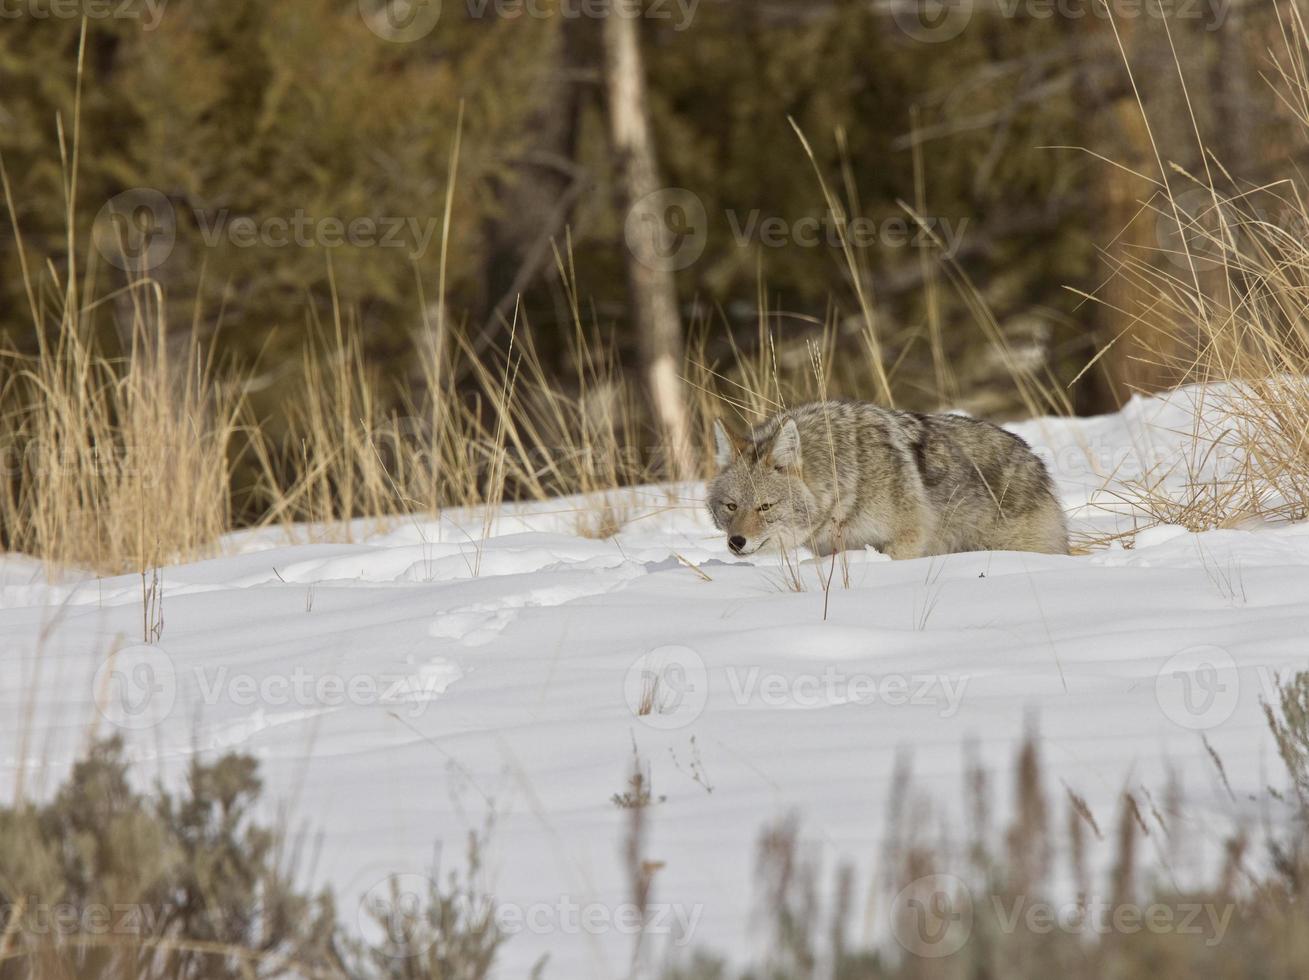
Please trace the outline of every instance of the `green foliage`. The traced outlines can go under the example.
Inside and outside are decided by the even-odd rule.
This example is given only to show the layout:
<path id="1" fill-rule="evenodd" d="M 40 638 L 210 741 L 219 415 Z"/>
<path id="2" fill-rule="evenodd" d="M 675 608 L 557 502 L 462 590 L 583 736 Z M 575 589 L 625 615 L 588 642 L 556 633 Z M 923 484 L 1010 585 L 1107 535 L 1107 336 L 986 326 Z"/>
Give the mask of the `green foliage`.
<path id="1" fill-rule="evenodd" d="M 211 978 L 274 976 L 290 967 L 308 976 L 328 968 L 336 924 L 330 896 L 306 896 L 293 887 L 293 869 L 280 865 L 276 834 L 254 823 L 250 814 L 261 789 L 252 758 L 228 755 L 211 764 L 193 762 L 186 792 L 176 797 L 162 791 L 153 799 L 131 789 L 121 739 L 95 744 L 48 804 L 0 810 L 0 895 L 7 941 L 0 977 L 11 978 Z"/>
<path id="2" fill-rule="evenodd" d="M 177 215 L 177 245 L 152 275 L 165 287 L 173 326 L 201 322 L 223 353 L 260 364 L 271 383 L 294 369 L 309 322 L 328 319 L 334 293 L 367 336 L 368 355 L 400 382 L 412 381 L 404 340 L 425 326 L 419 280 L 430 304 L 437 294 L 440 224 L 459 108 L 466 120 L 455 198 L 447 287 L 451 310 L 480 330 L 504 278 L 495 240 L 507 222 L 526 252 L 540 234 L 564 232 L 522 223 L 518 201 L 551 167 L 574 171 L 584 189 L 568 214 L 577 272 L 576 291 L 629 356 L 622 214 L 615 210 L 595 19 L 476 16 L 469 5 L 447 4 L 433 32 L 411 43 L 388 42 L 369 30 L 353 1 L 321 0 L 272 5 L 254 0 L 197 0 L 166 5 L 157 25 L 103 16 L 89 20 L 77 165 L 75 241 L 83 242 L 106 200 L 135 187 L 164 193 Z M 817 180 L 788 121 L 793 117 L 815 145 L 825 178 L 867 219 L 908 223 L 900 202 L 916 201 L 913 156 L 905 141 L 913 127 L 949 126 L 958 115 L 1006 112 L 1003 139 L 973 125 L 925 146 L 925 210 L 978 243 L 969 263 L 1002 321 L 1045 303 L 1059 306 L 1062 286 L 1085 275 L 1092 254 L 1084 238 L 1053 220 L 1023 224 L 1071 180 L 1066 161 L 1028 151 L 1031 143 L 1071 141 L 1072 112 L 1066 101 L 1031 102 L 1005 109 L 1030 78 L 1007 72 L 942 102 L 949 85 L 995 59 L 1023 56 L 1044 42 L 1039 27 L 1017 25 L 998 39 L 973 30 L 948 45 L 912 44 L 864 3 L 841 2 L 812 17 L 803 2 L 764 5 L 734 1 L 699 5 L 688 30 L 658 19 L 644 22 L 652 100 L 666 184 L 689 188 L 705 203 L 709 222 L 706 254 L 679 275 L 683 297 L 708 301 L 725 313 L 727 329 L 752 338 L 761 276 L 772 306 L 822 321 L 833 301 L 849 313 L 853 294 L 827 231 L 820 246 L 767 246 L 737 237 L 752 219 L 828 219 Z M 0 139 L 31 268 L 69 273 L 65 174 L 55 116 L 71 145 L 79 21 L 19 17 L 0 32 L 0 89 L 6 93 Z M 907 399 L 921 401 L 925 314 L 919 249 L 878 239 L 862 251 Z M 402 248 L 332 243 L 340 234 L 317 224 L 305 244 L 244 243 L 245 219 L 280 240 L 297 217 L 309 222 L 398 219 Z M 573 329 L 548 261 L 523 303 L 546 361 L 558 363 Z M 29 349 L 36 343 L 7 226 L 0 236 L 0 327 Z M 941 296 L 951 349 L 964 354 L 983 345 L 971 314 L 947 287 Z M 96 296 L 123 285 L 123 274 L 93 254 L 78 257 L 79 279 L 92 260 Z M 262 383 L 253 390 L 261 417 L 283 407 L 286 389 Z M 538 135 L 561 113 L 570 162 Z M 121 299 L 90 310 L 109 334 L 124 315 Z M 806 336 L 803 319 L 788 319 L 781 334 Z M 867 379 L 852 373 L 840 386 L 853 395 Z M 1016 217 L 1021 228 L 994 234 Z"/>
<path id="3" fill-rule="evenodd" d="M 507 938 L 496 922 L 494 904 L 478 893 L 474 883 L 481 868 L 482 838 L 471 832 L 468 839 L 466 876 L 451 872 L 445 889 L 430 879 L 427 892 L 416 907 L 403 899 L 394 883 L 390 894 L 368 909 L 372 921 L 385 932 L 385 942 L 371 947 L 351 943 L 357 975 L 392 980 L 483 980 L 490 975 L 497 953 Z"/>
<path id="4" fill-rule="evenodd" d="M 375 947 L 343 931 L 330 894 L 309 895 L 295 888 L 295 860 L 285 852 L 283 836 L 252 818 L 262 788 L 253 758 L 228 754 L 211 763 L 193 762 L 184 793 L 141 794 L 132 788 L 122 740 L 97 742 L 48 803 L 0 808 L 0 980 L 251 980 L 292 976 L 339 980 L 485 980 L 504 937 L 495 924 L 493 903 L 474 884 L 480 870 L 481 837 L 469 836 L 467 875 L 449 874 L 446 888 L 432 882 L 427 894 L 371 910 L 386 931 L 386 941 Z"/>
<path id="5" fill-rule="evenodd" d="M 439 237 L 421 234 L 441 218 L 456 117 L 463 102 L 469 119 L 454 237 L 462 246 L 450 259 L 455 284 L 471 284 L 480 216 L 472 201 L 476 188 L 516 150 L 521 117 L 504 109 L 527 101 L 536 47 L 549 37 L 538 21 L 465 23 L 447 17 L 435 35 L 408 45 L 387 42 L 370 31 L 354 4 L 320 0 L 284 5 L 248 0 L 200 0 L 169 5 L 151 31 L 132 19 L 96 18 L 89 20 L 77 176 L 77 241 L 82 242 L 105 201 L 130 188 L 149 187 L 164 193 L 177 215 L 177 243 L 166 261 L 152 271 L 177 304 L 170 312 L 176 324 L 198 317 L 213 330 L 223 327 L 221 348 L 250 359 L 271 345 L 269 365 L 282 366 L 278 351 L 298 352 L 307 313 L 321 313 L 329 301 L 329 252 L 339 294 L 359 309 L 376 348 L 383 349 L 419 326 L 414 264 L 434 284 Z M 35 269 L 48 256 L 66 271 L 66 215 L 56 113 L 71 144 L 79 20 L 23 18 L 7 20 L 0 36 L 0 82 L 9 116 L 0 138 L 22 231 Z M 357 219 L 413 221 L 396 236 L 397 246 L 333 244 L 343 234 L 318 222 L 349 223 Z M 16 262 L 9 247 L 1 286 L 9 318 L 0 329 L 30 339 Z M 122 273 L 99 260 L 100 295 L 122 282 Z M 240 219 L 273 229 L 247 246 Z M 102 320 L 113 319 L 113 305 L 101 311 Z"/>

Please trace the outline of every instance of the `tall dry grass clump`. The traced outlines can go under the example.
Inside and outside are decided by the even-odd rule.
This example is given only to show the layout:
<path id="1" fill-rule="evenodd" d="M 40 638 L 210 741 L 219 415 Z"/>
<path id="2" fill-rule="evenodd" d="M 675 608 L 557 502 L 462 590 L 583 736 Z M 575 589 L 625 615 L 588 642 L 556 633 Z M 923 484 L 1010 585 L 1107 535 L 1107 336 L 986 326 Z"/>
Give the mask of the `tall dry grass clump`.
<path id="1" fill-rule="evenodd" d="M 211 354 L 197 343 L 194 330 L 189 341 L 175 348 L 167 333 L 163 293 L 142 270 L 118 290 L 98 299 L 91 290 L 97 276 L 94 248 L 80 262 L 75 230 L 81 106 L 87 35 L 84 19 L 78 49 L 72 126 L 58 119 L 67 238 L 63 269 L 48 265 L 46 278 L 37 282 L 29 266 L 8 174 L 0 158 L 0 176 L 35 341 L 34 354 L 0 346 L 5 381 L 0 388 L 0 546 L 63 563 L 76 563 L 112 571 L 136 570 L 200 552 L 230 525 L 230 451 L 240 402 L 213 372 Z M 119 344 L 109 350 L 93 328 L 96 310 L 114 303 Z M 117 255 L 127 270 L 129 251 L 119 239 Z"/>
<path id="2" fill-rule="evenodd" d="M 1288 178 L 1254 185 L 1229 172 L 1205 144 L 1197 127 L 1194 131 L 1204 171 L 1192 174 L 1158 156 L 1158 177 L 1148 178 L 1154 192 L 1143 203 L 1143 220 L 1155 221 L 1157 248 L 1123 254 L 1113 272 L 1132 302 L 1122 311 L 1123 331 L 1113 343 L 1137 344 L 1132 354 L 1178 385 L 1210 386 L 1196 392 L 1191 451 L 1180 463 L 1157 467 L 1129 486 L 1123 495 L 1160 521 L 1182 524 L 1194 530 L 1236 525 L 1248 519 L 1303 520 L 1309 514 L 1309 316 L 1309 207 L 1300 180 Z M 1299 5 L 1289 4 L 1280 10 L 1282 47 L 1269 51 L 1271 98 L 1301 126 L 1309 128 L 1309 37 Z"/>
<path id="3" fill-rule="evenodd" d="M 500 927 L 493 898 L 481 890 L 484 836 L 468 835 L 465 869 L 454 862 L 443 875 L 390 875 L 342 908 L 329 890 L 311 890 L 306 883 L 315 872 L 306 840 L 258 820 L 264 789 L 254 758 L 229 753 L 210 761 L 192 760 L 183 787 L 142 792 L 122 740 L 93 741 L 48 801 L 0 806 L 0 980 L 278 980 L 290 977 L 323 980 L 483 980 L 492 975 L 500 948 L 510 937 Z M 422 889 L 402 888 L 400 884 L 425 877 Z"/>
<path id="4" fill-rule="evenodd" d="M 234 527 L 277 525 L 300 536 L 349 537 L 358 518 L 390 521 L 454 507 L 481 507 L 487 533 L 502 502 L 581 496 L 568 504 L 580 534 L 605 537 L 621 529 L 629 516 L 618 489 L 659 481 L 669 473 L 640 391 L 623 375 L 614 343 L 580 295 L 568 241 L 555 254 L 557 277 L 569 315 L 566 356 L 543 355 L 526 314 L 516 309 L 494 331 L 469 329 L 445 308 L 446 262 L 459 140 L 452 153 L 436 302 L 419 295 L 426 316 L 413 326 L 409 375 L 383 378 L 369 359 L 348 297 L 339 297 L 329 259 L 330 315 L 310 308 L 311 338 L 298 365 L 275 376 L 298 397 L 278 399 L 285 417 L 257 418 L 243 396 L 244 378 L 215 364 L 211 333 L 167 333 L 163 288 L 144 271 L 99 297 L 93 248 L 79 264 L 74 222 L 78 150 L 76 117 L 62 143 L 69 230 L 65 264 L 36 277 L 28 267 L 8 179 L 3 182 L 35 338 L 21 353 L 0 343 L 0 547 L 117 572 L 202 554 Z M 1122 494 L 1154 519 L 1203 529 L 1257 517 L 1309 517 L 1309 385 L 1309 322 L 1309 208 L 1291 180 L 1244 188 L 1208 156 L 1204 174 L 1160 173 L 1150 205 L 1166 235 L 1150 254 L 1127 254 L 1115 272 L 1140 300 L 1122 313 L 1124 332 L 1156 343 L 1142 351 L 1178 384 L 1223 382 L 1202 397 L 1214 412 L 1196 421 L 1192 453 L 1122 488 Z M 841 395 L 948 408 L 968 403 L 934 319 L 924 340 L 891 328 L 865 288 L 868 260 L 844 235 L 845 215 L 860 213 L 847 164 L 837 181 L 825 180 L 804 135 L 799 136 L 840 235 L 840 255 L 857 312 L 795 321 L 774 310 L 760 281 L 756 336 L 742 337 L 707 317 L 692 326 L 682 373 L 694 395 L 688 410 L 706 469 L 711 458 L 713 417 L 725 416 L 740 428 L 795 403 Z M 939 279 L 958 292 L 1023 407 L 1032 415 L 1071 413 L 1069 392 L 1003 331 L 965 271 L 942 253 Z M 1273 55 L 1280 102 L 1309 127 L 1309 40 L 1296 7 L 1284 14 L 1284 50 Z M 930 347 L 936 391 L 907 390 L 900 363 L 920 340 Z M 669 506 L 696 506 L 680 489 L 667 490 Z"/>
<path id="5" fill-rule="evenodd" d="M 198 343 L 196 330 L 178 347 L 167 334 L 164 295 L 140 264 L 121 289 L 96 298 L 96 251 L 88 246 L 80 262 L 75 220 L 87 22 L 84 18 L 78 49 L 71 126 L 57 118 L 67 235 L 63 269 L 50 265 L 39 283 L 29 267 L 8 173 L 0 158 L 0 176 L 35 341 L 34 354 L 0 346 L 5 381 L 0 386 L 0 546 L 63 563 L 76 563 L 111 571 L 144 570 L 163 561 L 199 554 L 230 526 L 231 446 L 238 427 L 239 400 L 214 371 L 211 353 Z M 93 328 L 97 310 L 113 303 L 119 344 L 109 350 Z M 121 239 L 98 243 L 131 271 L 130 251 Z"/>
<path id="6" fill-rule="evenodd" d="M 308 524 L 330 535 L 349 533 L 345 523 L 355 518 L 393 519 L 455 508 L 484 508 L 489 521 L 505 500 L 543 500 L 572 495 L 596 498 L 575 505 L 578 530 L 595 534 L 622 525 L 606 492 L 639 483 L 662 472 L 657 450 L 646 443 L 638 393 L 624 382 L 611 348 L 594 329 L 584 326 L 578 306 L 566 365 L 547 365 L 534 342 L 530 325 L 516 312 L 504 346 L 481 345 L 463 329 L 439 329 L 428 323 L 412 337 L 412 378 L 383 378 L 366 359 L 358 329 L 337 304 L 330 324 L 318 324 L 295 383 L 303 389 L 287 422 L 288 437 L 276 445 L 258 428 L 245 439 L 258 473 L 257 504 L 267 523 Z"/>
<path id="7" fill-rule="evenodd" d="M 1266 716 L 1294 792 L 1272 789 L 1258 817 L 1234 805 L 1226 828 L 1216 833 L 1199 815 L 1215 807 L 1188 800 L 1177 775 L 1158 794 L 1143 786 L 1126 787 L 1114 805 L 1096 812 L 1066 781 L 1055 791 L 1034 732 L 1019 747 L 1013 764 L 1011 805 L 997 806 L 992 774 L 975 761 L 969 764 L 960 811 L 944 816 L 939 801 L 917 790 L 903 756 L 886 793 L 887 823 L 875 871 L 863 881 L 852 865 L 827 874 L 819 858 L 820 835 L 810 841 L 793 815 L 764 828 L 757 853 L 759 914 L 746 967 L 701 948 L 687 958 L 673 950 L 658 975 L 664 980 L 963 980 L 980 977 L 1151 980 L 1216 976 L 1235 980 L 1302 977 L 1309 957 L 1309 812 L 1304 794 L 1309 754 L 1309 674 L 1282 681 Z M 1215 754 L 1215 778 L 1226 785 L 1220 758 Z"/>
<path id="8" fill-rule="evenodd" d="M 231 457 L 239 427 L 240 402 L 233 387 L 215 375 L 208 352 L 199 348 L 194 337 L 174 352 L 162 329 L 161 297 L 147 301 L 148 284 L 132 290 L 133 304 L 126 350 L 109 354 L 80 324 L 77 311 L 64 309 L 50 332 L 38 328 L 39 352 L 26 358 L 11 351 L 3 355 L 12 372 L 1 396 L 0 443 L 6 450 L 6 478 L 0 482 L 0 522 L 5 547 L 62 563 L 74 563 L 111 571 L 143 570 L 175 559 L 200 554 L 230 527 Z"/>

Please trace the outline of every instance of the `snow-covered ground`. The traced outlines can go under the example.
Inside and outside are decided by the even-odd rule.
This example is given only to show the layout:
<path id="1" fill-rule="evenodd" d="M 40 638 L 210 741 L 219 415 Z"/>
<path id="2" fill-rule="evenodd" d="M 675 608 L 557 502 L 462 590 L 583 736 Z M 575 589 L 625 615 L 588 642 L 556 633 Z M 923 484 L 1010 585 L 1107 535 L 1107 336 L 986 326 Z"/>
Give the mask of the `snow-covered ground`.
<path id="1" fill-rule="evenodd" d="M 998 552 L 894 563 L 874 553 L 850 555 L 848 589 L 838 565 L 830 595 L 818 587 L 819 566 L 801 566 L 806 591 L 794 591 L 776 559 L 734 560 L 702 511 L 700 486 L 645 489 L 618 497 L 630 521 L 613 540 L 577 536 L 578 500 L 505 509 L 486 529 L 480 513 L 402 522 L 352 544 L 284 544 L 267 535 L 234 536 L 221 557 L 163 570 L 162 634 L 145 645 L 141 579 L 69 576 L 49 585 L 40 566 L 19 556 L 0 558 L 0 777 L 38 794 L 52 790 L 92 733 L 125 732 L 143 779 L 178 780 L 191 754 L 239 750 L 260 758 L 270 800 L 323 839 L 317 875 L 336 887 L 347 919 L 359 897 L 399 872 L 404 887 L 461 864 L 466 833 L 495 812 L 485 878 L 518 934 L 506 945 L 501 976 L 516 977 L 548 951 L 548 978 L 620 977 L 632 947 L 622 846 L 627 813 L 610 800 L 625 789 L 634 745 L 648 764 L 657 805 L 648 810 L 660 933 L 734 953 L 748 953 L 756 836 L 765 822 L 795 809 L 824 858 L 877 859 L 896 754 L 909 751 L 917 786 L 948 809 L 960 799 L 969 743 L 1002 789 L 1026 724 L 1037 721 L 1047 771 L 1086 799 L 1100 826 L 1110 827 L 1123 789 L 1161 790 L 1178 773 L 1198 835 L 1221 833 L 1238 805 L 1220 783 L 1201 736 L 1218 752 L 1241 804 L 1283 776 L 1259 706 L 1279 673 L 1309 667 L 1309 525 L 1191 533 L 1166 526 L 1141 533 L 1134 544 L 1067 558 Z M 1013 427 L 1049 457 L 1077 532 L 1130 527 L 1134 515 L 1099 488 L 1191 449 L 1193 392 L 1179 392 L 1099 419 L 1034 421 Z M 663 677 L 654 713 L 638 713 L 650 673 Z"/>

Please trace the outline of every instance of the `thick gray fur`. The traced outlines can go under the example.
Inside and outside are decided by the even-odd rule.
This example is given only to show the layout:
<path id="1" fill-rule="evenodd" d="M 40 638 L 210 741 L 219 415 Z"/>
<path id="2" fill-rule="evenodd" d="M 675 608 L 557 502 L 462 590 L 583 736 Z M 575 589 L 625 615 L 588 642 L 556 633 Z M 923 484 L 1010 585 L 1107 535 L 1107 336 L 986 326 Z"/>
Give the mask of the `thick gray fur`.
<path id="1" fill-rule="evenodd" d="M 1021 438 L 988 422 L 963 416 L 899 412 L 855 400 L 805 404 L 772 417 L 743 437 L 733 436 L 720 421 L 715 425 L 719 472 L 709 485 L 707 504 L 715 525 L 728 535 L 730 549 L 743 556 L 767 546 L 807 547 L 819 556 L 870 545 L 896 559 L 984 549 L 1068 554 L 1067 524 L 1044 464 Z"/>

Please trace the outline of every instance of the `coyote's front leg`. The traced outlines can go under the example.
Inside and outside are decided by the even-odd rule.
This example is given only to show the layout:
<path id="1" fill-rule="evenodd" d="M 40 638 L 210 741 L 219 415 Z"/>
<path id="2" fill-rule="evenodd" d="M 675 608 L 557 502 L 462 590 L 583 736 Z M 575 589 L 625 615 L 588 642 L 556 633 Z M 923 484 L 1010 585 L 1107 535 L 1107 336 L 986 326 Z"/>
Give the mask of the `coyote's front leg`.
<path id="1" fill-rule="evenodd" d="M 927 535 L 920 530 L 903 532 L 887 544 L 882 552 L 894 560 L 901 560 L 925 557 L 929 554 Z"/>
<path id="2" fill-rule="evenodd" d="M 812 553 L 819 558 L 826 557 L 844 550 L 848 547 L 845 540 L 845 527 L 838 522 L 833 520 L 815 529 L 811 534 L 807 543 Z"/>

